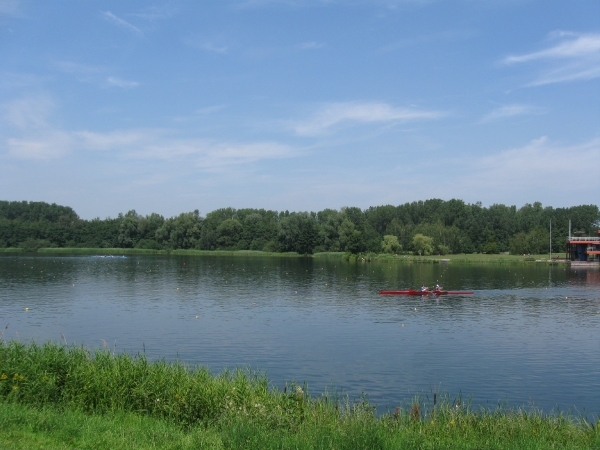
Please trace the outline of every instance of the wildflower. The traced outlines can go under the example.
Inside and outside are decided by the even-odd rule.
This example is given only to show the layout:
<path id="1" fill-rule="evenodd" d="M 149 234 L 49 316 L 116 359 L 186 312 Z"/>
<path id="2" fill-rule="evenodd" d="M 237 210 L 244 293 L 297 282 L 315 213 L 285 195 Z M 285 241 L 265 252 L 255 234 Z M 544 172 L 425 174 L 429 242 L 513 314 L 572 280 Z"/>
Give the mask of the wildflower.
<path id="1" fill-rule="evenodd" d="M 12 389 L 14 390 L 18 390 L 20 388 L 16 385 L 14 385 Z"/>
<path id="2" fill-rule="evenodd" d="M 3 372 L 0 376 L 0 380 L 5 380 L 9 377 L 4 373 Z"/>
<path id="3" fill-rule="evenodd" d="M 453 421 L 452 419 L 450 422 L 451 425 L 454 425 L 455 423 L 454 419 Z"/>

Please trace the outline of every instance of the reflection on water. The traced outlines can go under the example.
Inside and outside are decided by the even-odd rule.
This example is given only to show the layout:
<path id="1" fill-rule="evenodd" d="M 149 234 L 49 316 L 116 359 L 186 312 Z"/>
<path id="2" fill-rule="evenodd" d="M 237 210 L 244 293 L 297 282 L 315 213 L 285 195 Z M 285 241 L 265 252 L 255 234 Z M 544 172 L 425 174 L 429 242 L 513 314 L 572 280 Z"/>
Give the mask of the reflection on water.
<path id="1" fill-rule="evenodd" d="M 105 346 L 132 353 L 145 351 L 150 358 L 178 359 L 208 366 L 214 371 L 243 366 L 265 371 L 274 385 L 281 386 L 287 381 L 307 382 L 313 394 L 336 388 L 357 398 L 363 390 L 384 412 L 420 393 L 443 392 L 470 397 L 475 404 L 493 406 L 500 402 L 515 405 L 533 404 L 546 410 L 571 408 L 594 415 L 600 413 L 600 272 L 596 269 L 572 270 L 557 266 L 479 266 L 366 263 L 349 264 L 338 260 L 255 258 L 136 256 L 120 259 L 84 257 L 0 256 L 0 327 L 9 324 L 4 336 L 24 340 L 61 340 L 93 347 Z M 439 283 L 449 290 L 476 290 L 474 296 L 438 297 L 378 296 L 377 290 L 411 288 Z"/>

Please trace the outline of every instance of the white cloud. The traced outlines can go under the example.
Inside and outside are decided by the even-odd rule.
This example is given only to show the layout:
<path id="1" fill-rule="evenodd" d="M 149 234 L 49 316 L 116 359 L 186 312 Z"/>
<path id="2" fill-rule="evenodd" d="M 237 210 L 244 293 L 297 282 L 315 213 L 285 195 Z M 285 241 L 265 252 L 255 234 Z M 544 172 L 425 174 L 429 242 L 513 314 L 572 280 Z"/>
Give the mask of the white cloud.
<path id="1" fill-rule="evenodd" d="M 211 52 L 223 54 L 228 52 L 228 46 L 222 45 L 218 45 L 214 44 L 211 42 L 206 42 L 202 44 L 201 43 L 200 47 L 205 50 Z"/>
<path id="2" fill-rule="evenodd" d="M 0 16 L 4 15 L 7 16 L 19 16 L 19 0 L 0 0 Z"/>
<path id="3" fill-rule="evenodd" d="M 109 86 L 112 86 L 122 88 L 131 88 L 139 86 L 139 82 L 133 81 L 124 80 L 120 78 L 111 76 L 107 78 L 107 82 Z"/>
<path id="4" fill-rule="evenodd" d="M 551 189 L 568 190 L 574 185 L 584 182 L 591 188 L 594 184 L 600 189 L 600 179 L 593 173 L 586 179 L 584 170 L 592 161 L 600 161 L 600 139 L 594 139 L 583 144 L 564 146 L 554 144 L 546 137 L 541 137 L 524 146 L 481 158 L 471 160 L 471 167 L 467 167 L 469 173 L 468 182 L 471 187 L 487 191 L 497 188 L 506 196 L 511 192 L 521 192 L 528 189 L 546 190 Z M 462 160 L 461 165 L 465 166 Z"/>
<path id="5" fill-rule="evenodd" d="M 55 106 L 50 97 L 43 95 L 38 97 L 29 97 L 15 100 L 3 105 L 4 113 L 3 115 L 8 124 L 14 127 L 31 132 L 37 130 L 41 130 L 49 127 L 48 118 Z"/>
<path id="6" fill-rule="evenodd" d="M 210 40 L 196 35 L 191 35 L 183 39 L 183 43 L 191 47 L 200 49 L 206 51 L 215 53 L 224 54 L 228 52 L 230 46 L 222 42 L 227 40 L 223 38 L 216 38 L 216 41 L 220 41 L 219 43 L 215 43 L 215 39 Z"/>
<path id="7" fill-rule="evenodd" d="M 171 17 L 176 13 L 176 9 L 167 4 L 162 6 L 152 6 L 144 8 L 141 12 L 137 13 L 132 13 L 128 16 L 139 18 L 151 22 L 167 19 Z"/>
<path id="8" fill-rule="evenodd" d="M 229 105 L 223 104 L 219 104 L 217 105 L 208 106 L 201 108 L 200 108 L 194 111 L 194 114 L 201 115 L 209 115 L 215 113 L 224 109 Z"/>
<path id="9" fill-rule="evenodd" d="M 105 69 L 98 66 L 94 66 L 77 62 L 61 60 L 62 61 L 54 61 L 52 64 L 55 68 L 64 73 L 71 74 L 86 75 L 102 73 Z"/>
<path id="10" fill-rule="evenodd" d="M 60 158 L 66 156 L 71 152 L 73 143 L 71 136 L 67 133 L 59 131 L 48 131 L 36 138 L 9 138 L 6 142 L 9 155 L 19 159 L 33 159 L 44 160 Z"/>
<path id="11" fill-rule="evenodd" d="M 522 115 L 543 114 L 543 109 L 536 107 L 528 105 L 516 104 L 512 104 L 497 108 L 483 116 L 478 123 L 484 123 L 506 118 L 518 116 Z"/>
<path id="12" fill-rule="evenodd" d="M 142 34 L 142 32 L 139 28 L 124 20 L 118 17 L 109 11 L 101 12 L 104 19 L 120 27 L 128 29 L 137 33 Z"/>
<path id="13" fill-rule="evenodd" d="M 292 126 L 294 130 L 298 135 L 309 136 L 322 134 L 339 124 L 348 122 L 361 123 L 396 122 L 403 122 L 417 120 L 428 120 L 440 118 L 445 114 L 437 111 L 427 111 L 408 108 L 397 108 L 385 103 L 369 103 L 345 102 L 343 103 L 332 103 L 324 106 L 308 120 L 296 123 Z"/>
<path id="14" fill-rule="evenodd" d="M 595 33 L 583 34 L 559 32 L 552 35 L 554 39 L 562 40 L 552 47 L 539 51 L 521 55 L 508 56 L 502 61 L 506 65 L 512 65 L 537 61 L 547 65 L 536 79 L 529 83 L 528 86 L 537 86 L 555 83 L 588 80 L 600 77 L 600 34 Z"/>
<path id="15" fill-rule="evenodd" d="M 120 130 L 109 132 L 96 132 L 87 130 L 67 131 L 53 125 L 50 121 L 55 109 L 55 103 L 47 96 L 19 99 L 3 105 L 4 113 L 2 117 L 13 133 L 0 141 L 0 146 L 10 157 L 18 159 L 54 159 L 81 152 L 101 152 L 115 160 L 132 160 L 152 162 L 162 164 L 172 162 L 207 171 L 219 170 L 226 167 L 245 165 L 260 161 L 298 156 L 298 152 L 289 146 L 275 142 L 232 142 L 195 138 L 182 138 L 174 134 L 178 131 L 157 128 Z M 221 105 L 214 106 L 217 110 Z"/>
<path id="16" fill-rule="evenodd" d="M 197 167 L 205 169 L 213 169 L 228 166 L 252 163 L 260 160 L 286 158 L 298 155 L 289 146 L 273 142 L 242 143 L 228 142 L 221 142 L 205 139 L 190 139 L 172 138 L 167 130 L 145 129 L 143 130 L 131 130 L 106 133 L 82 132 L 74 133 L 80 140 L 82 147 L 91 150 L 111 151 L 116 152 L 123 158 L 134 160 L 179 161 L 184 160 Z"/>
<path id="17" fill-rule="evenodd" d="M 509 65 L 512 64 L 543 59 L 579 58 L 591 55 L 598 55 L 600 52 L 600 34 L 590 34 L 575 36 L 571 33 L 561 33 L 562 36 L 574 37 L 574 39 L 568 40 L 548 49 L 518 56 L 510 56 L 504 59 L 504 63 Z"/>

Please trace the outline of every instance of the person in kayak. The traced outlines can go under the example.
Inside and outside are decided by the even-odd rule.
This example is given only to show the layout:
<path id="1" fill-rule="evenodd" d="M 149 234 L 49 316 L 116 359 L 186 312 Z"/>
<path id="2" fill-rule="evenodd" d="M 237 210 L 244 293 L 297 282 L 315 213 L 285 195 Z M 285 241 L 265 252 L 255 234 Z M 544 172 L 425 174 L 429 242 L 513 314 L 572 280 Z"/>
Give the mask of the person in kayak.
<path id="1" fill-rule="evenodd" d="M 438 284 L 436 284 L 435 290 L 436 292 L 440 292 L 443 288 Z"/>
<path id="2" fill-rule="evenodd" d="M 423 285 L 422 285 L 420 289 L 421 292 L 426 292 L 428 291 L 428 287 L 427 287 Z"/>

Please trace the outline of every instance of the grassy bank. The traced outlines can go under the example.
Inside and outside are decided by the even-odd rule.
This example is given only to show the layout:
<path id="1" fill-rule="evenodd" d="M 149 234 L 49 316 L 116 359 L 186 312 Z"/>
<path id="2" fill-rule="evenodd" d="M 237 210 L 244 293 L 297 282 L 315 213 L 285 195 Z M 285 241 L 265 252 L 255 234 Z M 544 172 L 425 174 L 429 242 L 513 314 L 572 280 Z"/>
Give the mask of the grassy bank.
<path id="1" fill-rule="evenodd" d="M 342 252 L 321 252 L 308 256 L 321 259 L 338 259 L 353 262 L 367 262 L 376 261 L 406 263 L 443 263 L 476 264 L 568 264 L 562 260 L 550 259 L 548 254 L 536 255 L 476 254 L 460 254 L 421 256 L 416 255 L 364 254 L 355 255 Z M 272 257 L 304 257 L 295 252 L 288 252 L 284 253 L 247 250 L 228 251 L 222 250 L 161 250 L 126 248 L 41 248 L 37 251 L 42 254 L 97 255 L 133 255 L 166 254 L 196 256 Z M 24 252 L 21 248 L 0 249 L 1 253 Z"/>
<path id="2" fill-rule="evenodd" d="M 272 388 L 264 377 L 241 371 L 213 375 L 203 368 L 190 369 L 178 363 L 150 362 L 142 356 L 113 355 L 106 350 L 97 352 L 50 343 L 42 345 L 1 342 L 0 347 L 0 445 L 16 448 L 135 448 L 288 449 L 396 449 L 401 448 L 514 449 L 600 449 L 600 433 L 597 425 L 563 415 L 544 415 L 535 411 L 509 410 L 474 410 L 459 402 L 446 399 L 435 405 L 415 401 L 384 416 L 378 416 L 366 401 L 351 402 L 325 394 L 315 397 L 308 396 L 304 387 L 292 385 L 282 391 Z"/>
<path id="3" fill-rule="evenodd" d="M 128 248 L 39 248 L 36 252 L 46 254 L 61 254 L 84 255 L 127 255 L 142 254 L 167 254 L 167 251 L 163 250 Z"/>
<path id="4" fill-rule="evenodd" d="M 567 264 L 562 260 L 550 259 L 549 254 L 522 256 L 524 255 L 496 254 L 460 254 L 438 255 L 423 256 L 413 255 L 401 255 L 379 254 L 378 255 L 358 256 L 353 257 L 357 261 L 365 260 L 392 262 L 391 261 L 410 263 L 449 263 L 472 264 L 535 264 L 539 263 L 546 264 Z"/>
<path id="5" fill-rule="evenodd" d="M 8 248 L 0 248 L 0 253 L 16 253 L 23 252 L 23 250 L 22 248 L 10 247 Z"/>
<path id="6" fill-rule="evenodd" d="M 218 250 L 175 250 L 170 253 L 176 255 L 186 255 L 209 256 L 239 256 L 243 257 L 246 256 L 289 257 L 297 257 L 302 256 L 295 252 L 269 252 L 249 250 L 238 250 L 234 251 Z"/>

